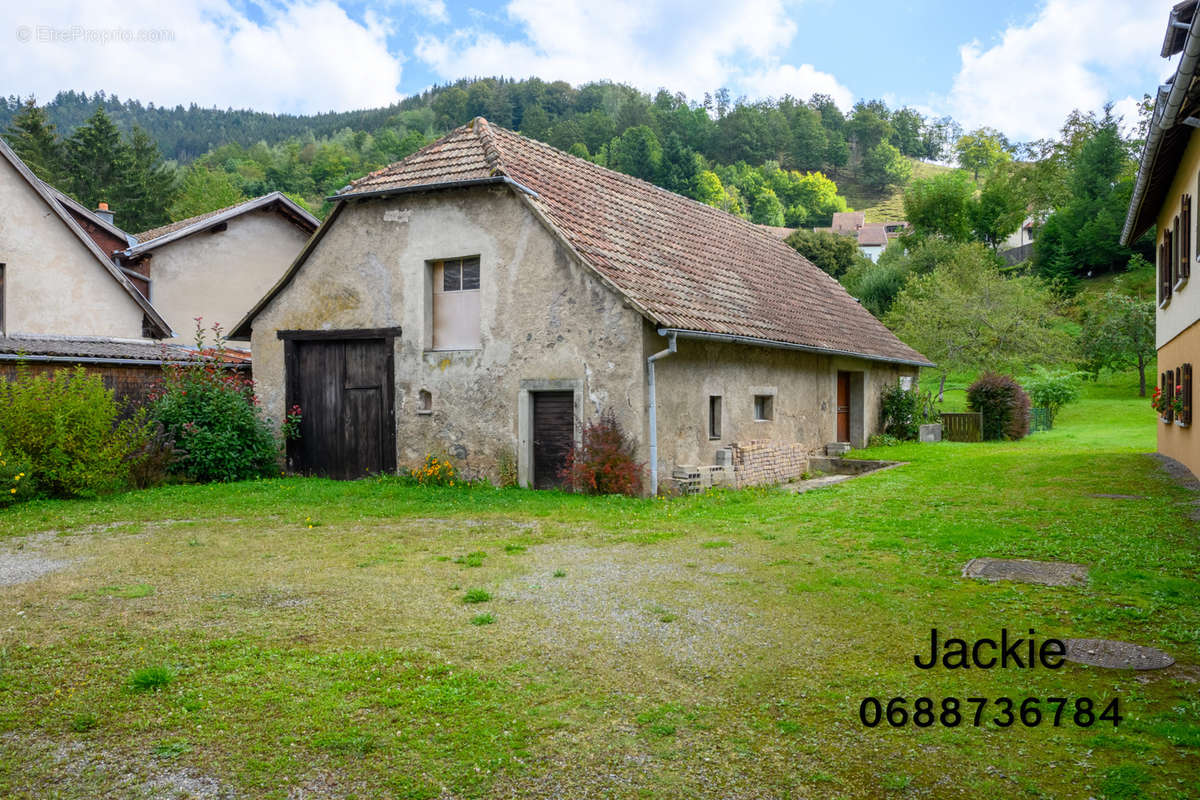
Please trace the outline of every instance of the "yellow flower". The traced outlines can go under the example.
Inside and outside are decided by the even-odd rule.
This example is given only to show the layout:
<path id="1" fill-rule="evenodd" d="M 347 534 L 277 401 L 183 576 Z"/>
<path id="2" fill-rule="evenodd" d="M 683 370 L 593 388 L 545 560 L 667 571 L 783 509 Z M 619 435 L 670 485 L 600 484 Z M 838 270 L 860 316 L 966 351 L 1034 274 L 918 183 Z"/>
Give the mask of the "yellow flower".
<path id="1" fill-rule="evenodd" d="M 15 494 L 17 491 L 16 487 L 10 490 L 11 495 L 12 494 Z"/>

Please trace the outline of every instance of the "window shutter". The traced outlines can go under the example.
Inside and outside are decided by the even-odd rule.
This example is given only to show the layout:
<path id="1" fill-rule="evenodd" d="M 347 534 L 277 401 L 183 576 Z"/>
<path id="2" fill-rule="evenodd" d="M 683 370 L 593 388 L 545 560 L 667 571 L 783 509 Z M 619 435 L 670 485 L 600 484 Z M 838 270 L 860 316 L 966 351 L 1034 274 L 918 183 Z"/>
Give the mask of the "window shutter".
<path id="1" fill-rule="evenodd" d="M 1189 362 L 1182 365 L 1182 393 L 1183 409 L 1181 422 L 1186 425 L 1190 425 L 1192 421 L 1192 366 Z"/>
<path id="2" fill-rule="evenodd" d="M 1188 279 L 1190 272 L 1191 248 L 1191 195 L 1184 194 L 1181 201 L 1181 239 L 1180 250 L 1179 279 Z"/>
<path id="3" fill-rule="evenodd" d="M 1170 299 L 1173 291 L 1174 275 L 1173 277 L 1175 262 L 1174 256 L 1175 248 L 1175 237 L 1172 230 L 1168 230 L 1165 235 L 1166 249 L 1165 255 L 1164 288 L 1164 299 Z"/>
<path id="4" fill-rule="evenodd" d="M 1168 423 L 1174 422 L 1174 411 L 1172 406 L 1172 402 L 1175 396 L 1175 374 L 1173 369 L 1166 372 L 1166 381 L 1163 396 L 1167 401 L 1165 418 Z"/>
<path id="5" fill-rule="evenodd" d="M 1157 268 L 1158 288 L 1158 297 L 1159 303 L 1166 299 L 1166 293 L 1164 287 L 1165 282 L 1164 277 L 1164 271 L 1166 263 L 1165 250 L 1166 239 L 1164 234 L 1163 240 L 1159 243 L 1158 250 Z"/>

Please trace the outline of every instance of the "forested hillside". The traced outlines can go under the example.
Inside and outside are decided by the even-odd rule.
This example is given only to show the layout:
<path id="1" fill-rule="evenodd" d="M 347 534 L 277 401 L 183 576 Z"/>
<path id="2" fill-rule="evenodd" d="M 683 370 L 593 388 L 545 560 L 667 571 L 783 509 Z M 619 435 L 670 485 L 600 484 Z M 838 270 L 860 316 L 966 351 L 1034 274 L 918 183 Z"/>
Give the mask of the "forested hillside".
<path id="1" fill-rule="evenodd" d="M 111 96 L 63 92 L 40 107 L 39 137 L 56 136 L 67 142 L 104 114 L 130 139 L 141 129 L 178 171 L 178 184 L 165 207 L 174 219 L 276 189 L 294 195 L 321 213 L 323 199 L 356 177 L 402 157 L 477 115 L 581 156 L 765 224 L 803 226 L 828 224 L 831 214 L 848 207 L 835 183 L 846 180 L 863 198 L 883 198 L 910 178 L 915 160 L 945 160 L 959 132 L 951 119 L 930 120 L 910 108 L 890 109 L 880 101 L 860 102 L 847 115 L 827 96 L 746 102 L 721 89 L 696 101 L 663 90 L 652 96 L 628 86 L 601 82 L 572 88 L 568 83 L 486 78 L 439 87 L 386 108 L 305 116 L 191 107 L 161 108 Z M 0 127 L 12 132 L 30 128 L 32 105 L 13 96 L 0 101 Z"/>

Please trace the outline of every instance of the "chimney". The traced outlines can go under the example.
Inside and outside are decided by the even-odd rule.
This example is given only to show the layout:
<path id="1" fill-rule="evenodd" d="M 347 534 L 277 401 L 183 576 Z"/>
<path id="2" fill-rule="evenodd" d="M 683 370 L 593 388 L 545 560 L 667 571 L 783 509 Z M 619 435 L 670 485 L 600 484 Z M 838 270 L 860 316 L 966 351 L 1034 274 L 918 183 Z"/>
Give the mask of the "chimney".
<path id="1" fill-rule="evenodd" d="M 93 212 L 95 215 L 111 225 L 114 224 L 114 213 L 110 210 L 107 202 L 99 202 L 97 207 Z"/>

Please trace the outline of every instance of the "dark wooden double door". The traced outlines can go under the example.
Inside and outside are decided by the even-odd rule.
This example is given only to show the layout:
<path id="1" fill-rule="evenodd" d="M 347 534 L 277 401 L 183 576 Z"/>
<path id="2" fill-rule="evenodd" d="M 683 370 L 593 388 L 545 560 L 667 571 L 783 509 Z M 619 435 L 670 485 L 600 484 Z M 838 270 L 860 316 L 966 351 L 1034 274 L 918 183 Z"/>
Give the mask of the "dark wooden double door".
<path id="1" fill-rule="evenodd" d="M 396 469 L 393 402 L 393 338 L 294 338 L 286 341 L 287 406 L 300 405 L 302 412 L 299 440 L 289 443 L 288 453 L 293 471 L 340 479 L 353 479 Z"/>

